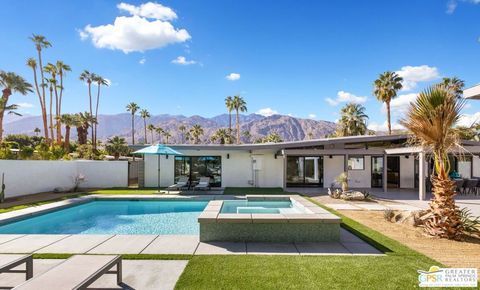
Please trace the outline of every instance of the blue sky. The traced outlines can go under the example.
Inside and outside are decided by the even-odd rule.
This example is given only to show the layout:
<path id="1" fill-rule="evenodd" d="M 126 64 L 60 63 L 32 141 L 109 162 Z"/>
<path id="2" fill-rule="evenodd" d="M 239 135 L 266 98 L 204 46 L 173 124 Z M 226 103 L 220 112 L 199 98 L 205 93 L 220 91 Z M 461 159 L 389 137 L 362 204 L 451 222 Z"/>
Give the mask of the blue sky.
<path id="1" fill-rule="evenodd" d="M 2 38 L 0 57 L 0 69 L 15 72 L 32 81 L 32 73 L 25 65 L 26 59 L 36 53 L 28 37 L 33 33 L 45 35 L 54 45 L 44 52 L 44 60 L 52 62 L 61 59 L 74 69 L 67 77 L 63 112 L 85 111 L 88 105 L 87 88 L 77 79 L 82 70 L 87 69 L 111 80 L 111 86 L 104 90 L 100 106 L 101 113 L 110 114 L 124 112 L 126 103 L 133 101 L 153 113 L 213 116 L 225 112 L 224 97 L 239 94 L 247 100 L 249 112 L 290 114 L 297 117 L 336 121 L 341 106 L 348 101 L 359 102 L 366 106 L 371 128 L 381 128 L 385 120 L 385 114 L 380 103 L 372 96 L 372 83 L 379 73 L 388 70 L 397 71 L 406 78 L 405 88 L 393 105 L 394 119 L 398 119 L 415 94 L 444 76 L 459 76 L 468 87 L 480 82 L 480 27 L 474 19 L 480 19 L 480 0 L 370 1 L 324 1 L 224 0 L 160 1 L 152 3 L 145 1 L 44 1 L 5 0 L 0 11 L 0 34 Z M 13 96 L 12 101 L 23 105 L 22 113 L 39 114 L 38 98 L 32 94 L 27 96 Z M 465 123 L 480 118 L 480 101 L 467 103 Z"/>

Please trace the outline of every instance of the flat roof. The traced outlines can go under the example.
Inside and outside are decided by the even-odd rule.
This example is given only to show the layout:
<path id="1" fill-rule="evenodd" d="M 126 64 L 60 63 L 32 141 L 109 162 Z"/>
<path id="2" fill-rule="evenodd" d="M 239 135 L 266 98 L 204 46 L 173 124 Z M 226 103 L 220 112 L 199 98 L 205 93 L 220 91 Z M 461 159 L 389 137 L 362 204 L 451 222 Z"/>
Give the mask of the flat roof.
<path id="1" fill-rule="evenodd" d="M 480 84 L 475 86 L 468 88 L 463 91 L 463 94 L 464 98 L 469 99 L 480 99 Z"/>

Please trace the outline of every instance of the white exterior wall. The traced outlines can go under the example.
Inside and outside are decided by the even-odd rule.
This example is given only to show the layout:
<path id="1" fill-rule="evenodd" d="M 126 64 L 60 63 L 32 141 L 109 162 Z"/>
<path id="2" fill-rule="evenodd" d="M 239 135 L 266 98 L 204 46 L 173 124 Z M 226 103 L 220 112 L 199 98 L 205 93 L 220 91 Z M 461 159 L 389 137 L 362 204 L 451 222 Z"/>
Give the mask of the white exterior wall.
<path id="1" fill-rule="evenodd" d="M 251 153 L 249 151 L 235 150 L 178 150 L 186 156 L 221 156 L 222 183 L 221 187 L 247 187 L 251 186 L 254 179 L 252 160 L 252 156 L 262 160 L 262 169 L 257 171 L 257 187 L 283 187 L 283 160 L 280 156 L 275 160 L 273 150 L 257 150 Z M 158 160 L 156 155 L 145 155 L 145 187 L 158 187 Z M 161 177 L 160 186 L 164 187 L 174 184 L 174 157 L 170 155 L 167 160 L 164 155 L 161 158 Z"/>
<path id="2" fill-rule="evenodd" d="M 478 156 L 473 156 L 472 160 L 473 172 L 473 177 L 480 177 L 480 157 Z"/>
<path id="3" fill-rule="evenodd" d="M 371 186 L 371 156 L 364 156 L 364 170 L 348 170 L 349 187 L 354 188 L 370 188 Z"/>
<path id="4" fill-rule="evenodd" d="M 80 174 L 85 176 L 85 181 L 80 184 L 80 187 L 87 188 L 97 188 L 124 187 L 128 186 L 128 162 L 124 161 L 59 161 L 25 160 L 0 160 L 0 174 L 5 172 L 6 197 L 12 197 L 44 192 L 52 191 L 56 188 L 61 188 L 64 190 L 68 190 L 74 187 L 74 178 Z"/>
<path id="5" fill-rule="evenodd" d="M 415 176 L 414 171 L 415 156 L 409 156 L 409 159 L 405 158 L 405 156 L 399 156 L 400 162 L 400 188 L 414 188 L 415 184 L 415 179 L 414 181 Z"/>
<path id="6" fill-rule="evenodd" d="M 344 156 L 332 156 L 332 159 L 328 156 L 324 156 L 324 188 L 327 188 L 331 186 L 331 184 L 336 182 L 335 180 L 337 176 L 344 172 Z"/>

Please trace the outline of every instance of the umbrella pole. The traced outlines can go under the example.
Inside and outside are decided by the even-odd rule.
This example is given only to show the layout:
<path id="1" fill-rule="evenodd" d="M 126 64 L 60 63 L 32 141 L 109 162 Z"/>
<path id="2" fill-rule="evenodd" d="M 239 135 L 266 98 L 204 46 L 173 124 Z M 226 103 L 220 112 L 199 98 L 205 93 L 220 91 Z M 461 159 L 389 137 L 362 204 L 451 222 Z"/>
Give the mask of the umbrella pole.
<path id="1" fill-rule="evenodd" d="M 161 155 L 158 155 L 158 170 L 157 175 L 158 175 L 157 177 L 158 181 L 157 179 L 158 187 L 158 191 L 160 194 L 160 174 L 161 162 L 160 157 L 161 159 Z"/>

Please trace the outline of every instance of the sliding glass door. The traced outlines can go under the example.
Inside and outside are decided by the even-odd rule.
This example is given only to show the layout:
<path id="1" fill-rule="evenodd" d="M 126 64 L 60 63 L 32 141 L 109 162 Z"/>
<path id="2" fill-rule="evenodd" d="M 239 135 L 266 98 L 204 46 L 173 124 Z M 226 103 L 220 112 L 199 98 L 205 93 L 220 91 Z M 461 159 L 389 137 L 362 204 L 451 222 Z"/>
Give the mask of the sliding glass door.
<path id="1" fill-rule="evenodd" d="M 221 187 L 221 156 L 176 156 L 175 159 L 175 182 L 181 176 L 187 176 L 191 182 L 199 181 L 201 177 L 210 177 L 210 183 L 212 187 Z"/>
<path id="2" fill-rule="evenodd" d="M 384 160 L 383 156 L 372 156 L 371 159 L 372 164 L 371 169 L 372 167 L 371 178 L 371 187 L 374 188 L 379 188 L 383 187 L 383 180 Z"/>
<path id="3" fill-rule="evenodd" d="M 287 156 L 287 186 L 323 186 L 323 157 L 319 156 L 312 157 L 298 156 Z"/>

